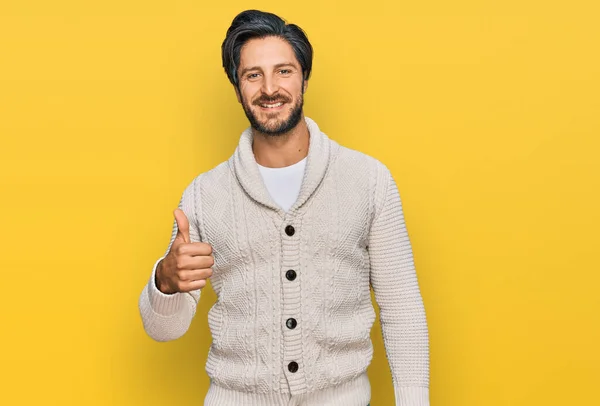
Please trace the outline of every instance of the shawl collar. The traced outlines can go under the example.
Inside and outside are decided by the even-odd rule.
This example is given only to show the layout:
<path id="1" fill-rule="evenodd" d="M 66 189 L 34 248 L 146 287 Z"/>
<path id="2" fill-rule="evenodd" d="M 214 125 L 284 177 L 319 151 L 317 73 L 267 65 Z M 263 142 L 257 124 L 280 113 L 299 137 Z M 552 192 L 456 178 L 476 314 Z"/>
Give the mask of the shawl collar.
<path id="1" fill-rule="evenodd" d="M 230 164 L 237 179 L 245 192 L 253 199 L 263 205 L 283 214 L 283 210 L 273 201 L 261 176 L 252 148 L 252 128 L 248 127 L 242 133 L 238 146 L 229 160 Z M 324 177 L 330 163 L 334 141 L 321 131 L 315 121 L 305 116 L 305 120 L 309 131 L 309 146 L 305 170 L 300 192 L 298 198 L 289 211 L 294 211 L 303 205 L 314 192 Z"/>

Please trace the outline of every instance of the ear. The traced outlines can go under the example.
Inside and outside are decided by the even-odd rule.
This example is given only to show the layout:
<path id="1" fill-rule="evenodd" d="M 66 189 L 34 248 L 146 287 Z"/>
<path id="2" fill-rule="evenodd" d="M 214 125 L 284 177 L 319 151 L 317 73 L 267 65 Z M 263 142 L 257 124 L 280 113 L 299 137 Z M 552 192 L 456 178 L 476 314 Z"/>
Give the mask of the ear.
<path id="1" fill-rule="evenodd" d="M 303 85 L 303 93 L 305 93 L 308 87 L 308 80 L 304 80 Z"/>

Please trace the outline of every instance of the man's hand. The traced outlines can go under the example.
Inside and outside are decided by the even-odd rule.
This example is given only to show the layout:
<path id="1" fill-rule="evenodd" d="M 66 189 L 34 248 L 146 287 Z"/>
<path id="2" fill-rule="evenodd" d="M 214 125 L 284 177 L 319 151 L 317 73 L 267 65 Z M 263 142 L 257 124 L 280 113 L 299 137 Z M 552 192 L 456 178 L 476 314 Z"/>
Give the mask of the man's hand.
<path id="1" fill-rule="evenodd" d="M 189 229 L 189 222 L 184 212 L 179 208 L 174 210 L 174 216 L 177 224 L 178 230 L 177 234 L 166 257 L 159 263 L 156 272 L 156 285 L 159 290 L 166 294 L 173 294 L 177 292 L 187 292 L 203 288 L 206 284 L 206 280 L 211 276 L 213 272 L 211 268 L 214 264 L 214 258 L 212 255 L 212 248 L 209 244 L 201 242 L 190 242 Z"/>

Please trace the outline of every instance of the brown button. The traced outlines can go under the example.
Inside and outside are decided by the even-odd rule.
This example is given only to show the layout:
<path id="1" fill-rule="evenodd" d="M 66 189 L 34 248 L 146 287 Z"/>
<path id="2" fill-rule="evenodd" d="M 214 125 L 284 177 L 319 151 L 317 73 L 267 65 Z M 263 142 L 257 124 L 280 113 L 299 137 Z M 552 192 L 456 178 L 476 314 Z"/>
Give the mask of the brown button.
<path id="1" fill-rule="evenodd" d="M 295 271 L 293 270 L 288 270 L 286 273 L 286 277 L 289 281 L 293 281 L 296 277 L 297 276 Z"/>
<path id="2" fill-rule="evenodd" d="M 297 372 L 298 370 L 298 364 L 295 362 L 290 362 L 288 366 L 288 370 L 293 373 Z"/>
<path id="3" fill-rule="evenodd" d="M 290 236 L 294 235 L 295 230 L 293 226 L 289 225 L 287 227 L 286 225 L 285 231 L 288 236 Z"/>

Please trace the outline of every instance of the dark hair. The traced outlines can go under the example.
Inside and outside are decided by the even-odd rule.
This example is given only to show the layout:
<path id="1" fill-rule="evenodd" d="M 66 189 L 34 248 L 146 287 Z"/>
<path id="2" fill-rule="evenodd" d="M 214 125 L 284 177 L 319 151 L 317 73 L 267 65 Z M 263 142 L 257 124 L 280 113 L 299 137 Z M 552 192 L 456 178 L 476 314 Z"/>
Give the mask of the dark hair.
<path id="1" fill-rule="evenodd" d="M 304 81 L 309 79 L 312 69 L 313 49 L 304 31 L 298 26 L 294 24 L 289 24 L 283 19 L 272 13 L 255 10 L 247 10 L 237 14 L 227 32 L 226 37 L 222 44 L 222 63 L 229 80 L 234 86 L 239 87 L 237 72 L 239 66 L 241 49 L 246 42 L 251 39 L 272 36 L 278 37 L 286 41 L 290 44 L 301 67 Z"/>

